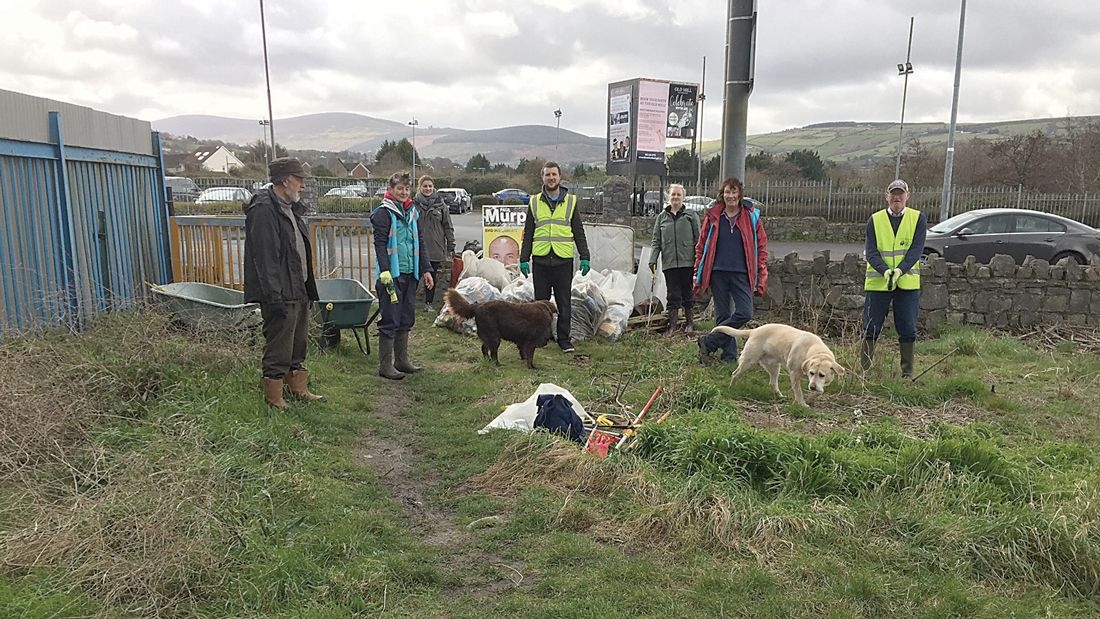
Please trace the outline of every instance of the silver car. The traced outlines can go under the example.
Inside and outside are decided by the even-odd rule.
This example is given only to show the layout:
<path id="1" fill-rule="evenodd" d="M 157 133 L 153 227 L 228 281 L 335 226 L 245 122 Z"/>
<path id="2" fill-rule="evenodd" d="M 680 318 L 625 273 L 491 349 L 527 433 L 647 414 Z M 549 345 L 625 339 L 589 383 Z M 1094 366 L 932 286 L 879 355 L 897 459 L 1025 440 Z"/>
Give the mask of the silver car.
<path id="1" fill-rule="evenodd" d="M 1100 254 L 1100 231 L 1075 221 L 1057 215 L 1022 209 L 1005 208 L 975 210 L 959 214 L 929 228 L 926 239 L 924 253 L 938 255 L 951 262 L 962 262 L 971 254 L 981 263 L 987 263 L 996 254 L 1010 255 L 1020 265 L 1028 254 L 1054 264 L 1067 257 L 1080 264 L 1088 263 L 1093 254 Z"/>
<path id="2" fill-rule="evenodd" d="M 214 187 L 203 190 L 195 202 L 197 204 L 202 204 L 214 202 L 228 202 L 245 203 L 252 199 L 252 193 L 245 188 L 237 187 Z"/>

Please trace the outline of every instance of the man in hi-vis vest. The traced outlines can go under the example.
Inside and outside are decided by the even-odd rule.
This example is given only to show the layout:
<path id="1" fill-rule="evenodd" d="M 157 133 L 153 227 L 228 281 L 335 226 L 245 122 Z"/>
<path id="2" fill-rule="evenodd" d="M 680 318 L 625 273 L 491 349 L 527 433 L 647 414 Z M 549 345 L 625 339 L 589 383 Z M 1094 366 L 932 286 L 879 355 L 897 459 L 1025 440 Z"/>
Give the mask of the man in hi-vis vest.
<path id="1" fill-rule="evenodd" d="M 581 275 L 587 275 L 590 269 L 590 254 L 577 204 L 576 196 L 560 185 L 561 169 L 556 162 L 547 162 L 542 169 L 542 191 L 530 197 L 524 229 L 520 258 L 520 271 L 524 276 L 533 275 L 534 296 L 536 300 L 549 300 L 552 292 L 557 308 L 557 343 L 564 352 L 571 353 L 575 351 L 570 335 L 571 305 L 571 284 L 574 272 L 574 253 L 579 254 Z"/>
<path id="2" fill-rule="evenodd" d="M 910 195 L 907 183 L 899 178 L 888 185 L 886 192 L 887 208 L 874 213 L 867 224 L 865 250 L 867 263 L 865 279 L 864 338 L 860 359 L 863 376 L 869 375 L 876 342 L 892 304 L 895 328 L 899 337 L 901 375 L 905 378 L 912 378 L 921 282 L 920 277 L 921 260 L 927 231 L 927 218 L 919 211 L 905 207 Z"/>

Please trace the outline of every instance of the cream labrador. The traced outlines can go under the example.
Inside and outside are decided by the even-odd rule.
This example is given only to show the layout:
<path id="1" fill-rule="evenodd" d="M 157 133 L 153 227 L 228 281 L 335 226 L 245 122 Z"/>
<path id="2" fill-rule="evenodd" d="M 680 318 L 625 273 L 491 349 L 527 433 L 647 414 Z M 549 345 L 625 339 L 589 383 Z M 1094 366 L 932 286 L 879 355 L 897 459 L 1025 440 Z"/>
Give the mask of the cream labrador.
<path id="1" fill-rule="evenodd" d="M 771 386 L 778 395 L 783 395 L 778 386 L 778 379 L 781 365 L 785 368 L 789 376 L 794 398 L 799 405 L 807 406 L 800 383 L 802 375 L 808 378 L 808 386 L 813 398 L 819 395 L 835 378 L 844 374 L 846 370 L 836 362 L 834 355 L 818 335 L 783 324 L 767 324 L 754 329 L 736 329 L 724 326 L 715 327 L 711 332 L 722 333 L 732 337 L 745 337 L 746 341 L 738 361 L 738 366 L 731 376 L 731 383 L 750 367 L 759 364 L 769 373 Z"/>

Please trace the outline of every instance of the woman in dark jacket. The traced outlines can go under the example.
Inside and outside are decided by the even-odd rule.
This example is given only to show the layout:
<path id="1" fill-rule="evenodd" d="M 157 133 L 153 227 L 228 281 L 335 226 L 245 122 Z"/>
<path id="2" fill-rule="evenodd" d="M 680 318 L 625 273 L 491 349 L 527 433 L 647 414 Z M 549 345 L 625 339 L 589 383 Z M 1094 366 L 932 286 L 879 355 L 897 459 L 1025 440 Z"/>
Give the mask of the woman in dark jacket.
<path id="1" fill-rule="evenodd" d="M 454 251 L 454 229 L 450 216 L 449 207 L 435 190 L 434 181 L 430 176 L 424 175 L 418 180 L 418 191 L 413 200 L 420 213 L 419 222 L 435 280 L 435 287 L 424 289 L 425 310 L 435 312 L 434 299 L 437 291 L 442 287 L 442 293 L 446 290 L 446 281 L 450 271 L 450 264 Z"/>
<path id="2" fill-rule="evenodd" d="M 752 202 L 743 198 L 743 185 L 739 179 L 731 177 L 724 181 L 717 203 L 706 212 L 695 251 L 695 290 L 696 294 L 710 288 L 715 305 L 715 324 L 739 328 L 753 317 L 753 296 L 764 296 L 767 283 L 767 237 L 759 220 L 759 214 Z M 722 349 L 721 360 L 730 364 L 738 359 L 736 339 L 720 333 L 709 333 L 698 338 L 700 363 L 708 363 L 712 352 Z"/>
<path id="3" fill-rule="evenodd" d="M 652 251 L 649 264 L 652 275 L 656 276 L 657 262 L 660 257 L 667 290 L 668 327 L 665 333 L 670 334 L 676 330 L 680 308 L 684 309 L 685 321 L 684 331 L 690 333 L 694 330 L 693 311 L 694 302 L 692 268 L 694 263 L 694 249 L 700 235 L 700 223 L 695 213 L 684 208 L 685 191 L 681 184 L 672 184 L 669 188 L 669 205 L 657 215 L 652 236 Z"/>

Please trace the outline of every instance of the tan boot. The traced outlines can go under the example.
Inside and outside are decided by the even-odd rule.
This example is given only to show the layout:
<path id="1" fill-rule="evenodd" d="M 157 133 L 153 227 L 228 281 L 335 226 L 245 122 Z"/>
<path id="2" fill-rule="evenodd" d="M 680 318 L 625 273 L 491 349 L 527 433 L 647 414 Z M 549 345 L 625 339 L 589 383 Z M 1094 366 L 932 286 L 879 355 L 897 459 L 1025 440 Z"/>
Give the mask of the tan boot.
<path id="1" fill-rule="evenodd" d="M 292 397 L 308 402 L 324 400 L 324 396 L 311 393 L 308 389 L 308 371 L 304 370 L 292 371 L 286 374 L 284 379 L 288 387 Z"/>
<path id="2" fill-rule="evenodd" d="M 395 345 L 395 358 L 394 367 L 399 371 L 407 374 L 421 371 L 424 368 L 412 364 L 408 357 L 409 331 L 401 331 L 396 334 L 394 341 Z"/>
<path id="3" fill-rule="evenodd" d="M 401 380 L 406 376 L 394 368 L 394 339 L 381 335 L 379 337 L 379 360 L 380 362 L 378 374 L 385 378 L 393 380 Z"/>
<path id="4" fill-rule="evenodd" d="M 283 397 L 283 392 L 284 380 L 264 377 L 262 379 L 262 386 L 264 393 L 266 403 L 272 407 L 281 410 L 286 410 L 288 406 Z"/>
<path id="5" fill-rule="evenodd" d="M 689 334 L 694 332 L 694 313 L 693 308 L 684 308 L 685 317 L 684 332 Z"/>

